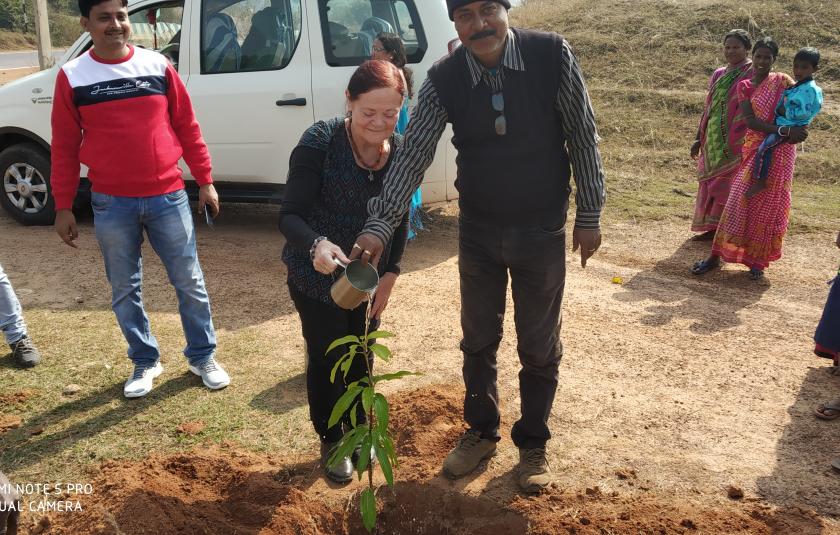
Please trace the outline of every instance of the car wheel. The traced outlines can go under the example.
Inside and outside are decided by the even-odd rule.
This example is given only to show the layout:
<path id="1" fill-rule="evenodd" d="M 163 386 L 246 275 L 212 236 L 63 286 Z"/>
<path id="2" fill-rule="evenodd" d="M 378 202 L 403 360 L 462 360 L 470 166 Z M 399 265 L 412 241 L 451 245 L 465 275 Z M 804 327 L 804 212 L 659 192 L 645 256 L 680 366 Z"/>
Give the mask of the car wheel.
<path id="1" fill-rule="evenodd" d="M 2 186 L 0 202 L 13 218 L 25 225 L 51 225 L 54 221 L 55 215 L 54 202 L 49 181 L 50 173 L 50 164 L 49 155 L 37 145 L 27 143 L 14 145 L 0 152 L 0 176 L 2 176 Z"/>

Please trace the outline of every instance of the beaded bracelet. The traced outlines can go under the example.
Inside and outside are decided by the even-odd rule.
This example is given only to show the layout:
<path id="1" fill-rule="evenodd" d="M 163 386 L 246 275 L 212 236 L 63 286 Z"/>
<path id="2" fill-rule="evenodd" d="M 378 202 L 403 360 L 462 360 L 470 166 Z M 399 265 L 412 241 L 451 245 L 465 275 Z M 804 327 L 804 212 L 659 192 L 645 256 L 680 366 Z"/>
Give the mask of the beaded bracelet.
<path id="1" fill-rule="evenodd" d="M 312 245 L 309 251 L 310 259 L 314 261 L 314 257 L 316 249 L 318 245 L 321 241 L 327 240 L 328 239 L 324 236 L 319 236 L 314 240 Z"/>

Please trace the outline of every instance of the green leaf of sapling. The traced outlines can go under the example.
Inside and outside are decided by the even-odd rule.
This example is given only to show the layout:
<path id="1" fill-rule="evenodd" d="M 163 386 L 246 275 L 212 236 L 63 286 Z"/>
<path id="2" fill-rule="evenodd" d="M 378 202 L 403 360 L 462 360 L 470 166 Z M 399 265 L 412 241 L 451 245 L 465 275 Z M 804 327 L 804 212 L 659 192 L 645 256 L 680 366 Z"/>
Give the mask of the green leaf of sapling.
<path id="1" fill-rule="evenodd" d="M 374 395 L 374 391 L 372 387 L 364 387 L 362 394 L 362 401 L 364 412 L 368 414 L 373 403 Z"/>
<path id="2" fill-rule="evenodd" d="M 372 332 L 367 335 L 367 340 L 369 341 L 380 338 L 389 338 L 397 336 L 390 332 L 382 330 L 378 330 L 373 332 Z"/>
<path id="3" fill-rule="evenodd" d="M 369 349 L 378 357 L 384 361 L 389 361 L 392 355 L 391 351 L 385 346 L 378 343 L 371 345 Z"/>
<path id="4" fill-rule="evenodd" d="M 360 511 L 364 527 L 366 528 L 368 532 L 372 532 L 376 524 L 376 517 L 377 513 L 376 508 L 376 500 L 372 488 L 365 488 L 360 495 Z"/>
<path id="5" fill-rule="evenodd" d="M 364 387 L 358 386 L 348 388 L 348 389 L 338 400 L 332 410 L 328 423 L 328 427 L 332 427 L 337 424 L 348 409 L 354 400 L 360 393 Z"/>
<path id="6" fill-rule="evenodd" d="M 376 417 L 376 426 L 380 433 L 384 435 L 387 431 L 389 422 L 389 406 L 385 397 L 381 394 L 377 393 L 374 398 L 373 403 L 374 413 Z"/>
<path id="7" fill-rule="evenodd" d="M 359 345 L 360 341 L 356 335 L 347 335 L 332 342 L 326 351 L 325 355 L 337 347 L 353 342 Z"/>

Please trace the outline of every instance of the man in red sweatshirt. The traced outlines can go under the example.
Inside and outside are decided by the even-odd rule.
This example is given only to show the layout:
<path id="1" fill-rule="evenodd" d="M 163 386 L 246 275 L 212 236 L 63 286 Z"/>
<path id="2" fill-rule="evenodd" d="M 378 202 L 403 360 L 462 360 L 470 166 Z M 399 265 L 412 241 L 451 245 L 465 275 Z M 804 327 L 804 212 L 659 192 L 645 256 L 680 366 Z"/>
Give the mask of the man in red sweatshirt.
<path id="1" fill-rule="evenodd" d="M 179 310 L 187 343 L 184 353 L 191 369 L 211 389 L 222 389 L 231 382 L 228 375 L 215 359 L 216 337 L 203 275 L 198 261 L 192 216 L 178 161 L 183 156 L 199 186 L 199 207 L 216 216 L 220 205 L 211 177 L 211 161 L 185 87 L 173 67 L 161 54 L 129 45 L 131 31 L 126 0 L 79 0 L 82 27 L 92 36 L 93 48 L 61 67 L 56 82 L 52 115 L 51 182 L 57 213 L 54 227 L 64 242 L 75 248 L 78 231 L 71 209 L 79 181 L 81 163 L 89 168 L 96 235 L 112 290 L 112 307 L 128 344 L 128 354 L 135 368 L 126 382 L 123 394 L 130 398 L 145 396 L 153 388 L 153 380 L 162 373 L 159 348 L 143 306 L 141 289 L 142 275 L 141 245 L 145 235 L 164 264 L 179 301 Z"/>

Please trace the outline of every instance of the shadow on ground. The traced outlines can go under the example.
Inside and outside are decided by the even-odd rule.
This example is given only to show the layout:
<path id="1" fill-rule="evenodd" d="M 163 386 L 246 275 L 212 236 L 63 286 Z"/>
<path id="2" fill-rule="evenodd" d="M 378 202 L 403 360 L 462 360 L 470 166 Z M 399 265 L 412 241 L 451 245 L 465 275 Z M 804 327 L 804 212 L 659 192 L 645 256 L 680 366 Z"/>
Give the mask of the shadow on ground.
<path id="1" fill-rule="evenodd" d="M 145 412 L 151 407 L 186 390 L 200 385 L 200 379 L 191 374 L 187 373 L 156 385 L 155 389 L 144 398 L 132 400 L 123 398 L 123 383 L 118 383 L 85 397 L 64 403 L 51 410 L 27 419 L 21 427 L 0 436 L 0 465 L 5 471 L 16 472 L 36 464 L 69 448 L 80 441 L 92 438 L 113 426 L 121 424 Z M 107 405 L 113 407 L 94 416 L 81 420 L 66 428 L 52 432 L 51 427 L 61 427 L 61 423 L 78 415 L 100 410 Z M 89 462 L 96 459 L 90 457 L 79 462 Z"/>
<path id="2" fill-rule="evenodd" d="M 282 415 L 307 404 L 306 377 L 304 373 L 300 373 L 292 377 L 288 378 L 256 395 L 248 405 L 252 408 L 272 413 L 278 415 Z"/>
<path id="3" fill-rule="evenodd" d="M 708 254 L 709 243 L 686 240 L 671 256 L 656 263 L 651 269 L 643 271 L 634 276 L 622 286 L 622 291 L 614 295 L 615 299 L 626 303 L 655 302 L 644 307 L 639 322 L 649 326 L 664 326 L 679 318 L 693 320 L 690 330 L 696 334 L 710 334 L 740 325 L 742 321 L 739 316 L 740 311 L 760 300 L 764 292 L 770 288 L 770 282 L 766 279 L 759 281 L 748 280 L 746 269 L 718 269 L 701 276 L 691 274 L 690 269 L 695 260 Z"/>
<path id="4" fill-rule="evenodd" d="M 820 358 L 814 357 L 814 366 L 808 372 L 793 403 L 788 409 L 790 420 L 776 446 L 777 462 L 771 474 L 757 480 L 757 487 L 760 494 L 768 502 L 782 506 L 799 506 L 814 510 L 820 515 L 838 517 L 840 513 L 837 490 L 840 483 L 840 475 L 831 469 L 831 460 L 840 456 L 837 421 L 824 421 L 814 417 L 814 409 L 820 404 L 840 397 L 840 377 L 832 376 Z M 801 533 L 822 533 L 816 524 L 807 529 L 795 531 Z"/>

